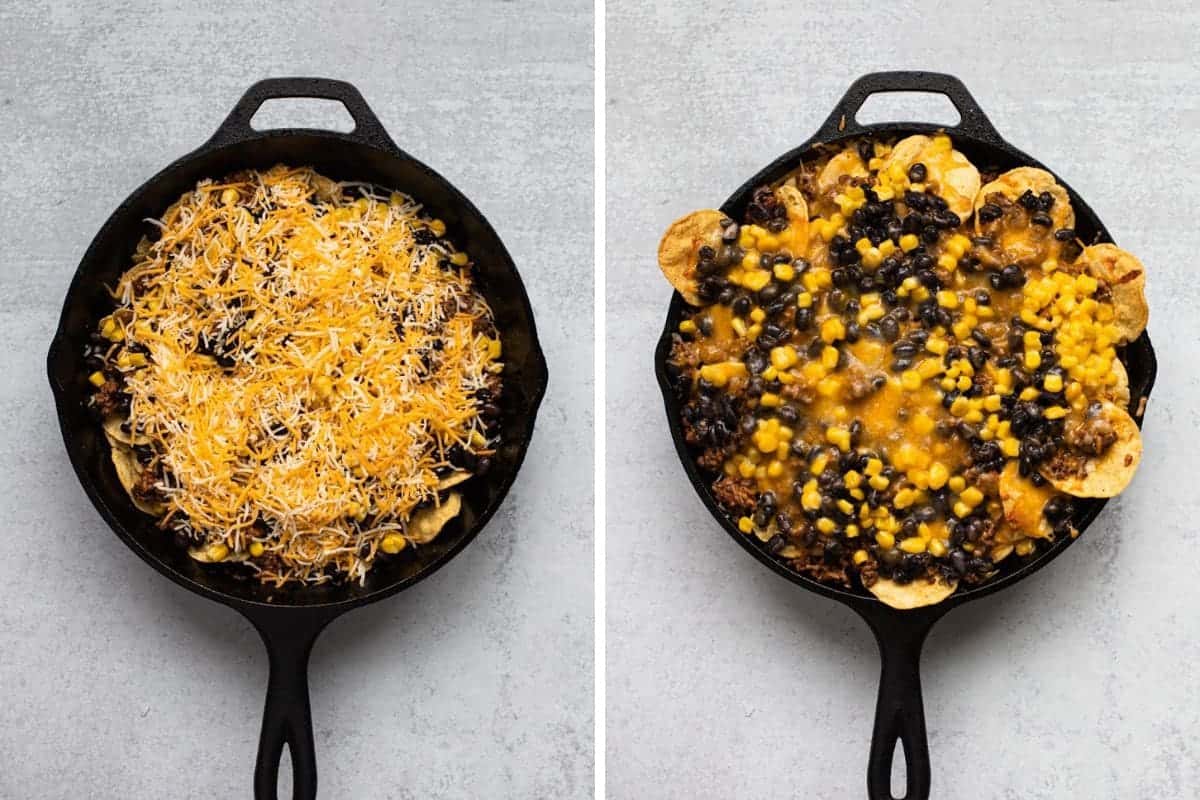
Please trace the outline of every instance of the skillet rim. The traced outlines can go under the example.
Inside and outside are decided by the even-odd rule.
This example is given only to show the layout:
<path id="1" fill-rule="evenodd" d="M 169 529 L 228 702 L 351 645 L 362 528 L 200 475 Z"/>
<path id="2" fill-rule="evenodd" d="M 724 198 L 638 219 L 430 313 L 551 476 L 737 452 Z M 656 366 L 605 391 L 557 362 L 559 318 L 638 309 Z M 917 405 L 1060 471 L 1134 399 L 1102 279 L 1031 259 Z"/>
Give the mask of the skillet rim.
<path id="1" fill-rule="evenodd" d="M 393 143 L 376 120 L 374 125 L 346 133 L 308 128 L 287 128 L 258 131 L 250 129 L 248 135 L 227 135 L 225 123 L 202 145 L 171 162 L 137 187 L 118 205 L 95 234 L 78 265 L 69 284 L 47 356 L 46 364 L 61 435 L 74 471 L 87 496 L 112 531 L 134 553 L 161 574 L 187 590 L 242 611 L 307 611 L 340 613 L 390 597 L 437 572 L 472 542 L 503 504 L 525 460 L 548 382 L 548 367 L 536 330 L 536 321 L 523 279 L 501 238 L 484 215 L 463 193 L 437 172 Z M 370 149 L 390 159 L 408 162 L 443 188 L 462 215 L 476 221 L 501 244 L 493 256 L 515 278 L 517 306 L 530 323 L 528 328 L 531 375 L 524 388 L 528 407 L 518 436 L 507 441 L 519 445 L 511 469 L 494 484 L 497 493 L 452 546 L 411 574 L 356 596 L 310 602 L 294 602 L 292 597 L 269 602 L 234 595 L 202 583 L 182 573 L 148 550 L 118 518 L 100 491 L 68 422 L 67 388 L 56 380 L 55 365 L 65 354 L 70 301 L 84 291 L 93 263 L 99 258 L 102 240 L 129 214 L 140 198 L 154 186 L 171 180 L 203 159 L 245 148 L 248 144 L 301 137 L 314 138 L 336 145 Z M 339 592 L 353 587 L 348 583 L 325 589 Z M 291 589 L 291 595 L 303 595 L 305 586 Z"/>
<path id="2" fill-rule="evenodd" d="M 666 370 L 672 337 L 683 311 L 690 307 L 678 292 L 673 292 L 654 356 L 655 374 L 662 394 L 672 441 L 688 480 L 710 514 L 739 545 L 775 573 L 808 590 L 836 600 L 861 611 L 886 609 L 901 614 L 923 613 L 941 615 L 952 608 L 1009 587 L 1050 563 L 1082 536 L 1108 502 L 1108 498 L 1081 499 L 1072 518 L 1078 535 L 1060 537 L 1027 561 L 979 585 L 958 590 L 937 604 L 909 610 L 893 609 L 865 590 L 848 589 L 820 582 L 785 565 L 765 550 L 762 543 L 741 533 L 718 504 L 684 440 L 680 418 L 681 407 L 673 393 Z M 1077 216 L 1086 219 L 1095 230 L 1092 243 L 1113 241 L 1105 225 L 1087 203 L 1057 173 L 1003 139 L 989 123 L 969 125 L 966 113 L 958 126 L 913 122 L 892 122 L 834 128 L 839 132 L 825 136 L 831 125 L 827 122 L 805 142 L 776 158 L 740 185 L 718 209 L 732 219 L 738 219 L 755 187 L 775 182 L 797 167 L 819 147 L 834 145 L 859 137 L 876 135 L 897 136 L 942 132 L 979 150 L 994 150 L 1016 165 L 1045 169 L 1068 193 Z M 1156 377 L 1157 362 L 1147 330 L 1122 348 L 1118 355 L 1125 364 L 1136 362 L 1145 373 L 1145 389 L 1130 398 L 1130 413 L 1140 430 Z M 846 99 L 841 100 L 829 120 L 836 119 Z"/>

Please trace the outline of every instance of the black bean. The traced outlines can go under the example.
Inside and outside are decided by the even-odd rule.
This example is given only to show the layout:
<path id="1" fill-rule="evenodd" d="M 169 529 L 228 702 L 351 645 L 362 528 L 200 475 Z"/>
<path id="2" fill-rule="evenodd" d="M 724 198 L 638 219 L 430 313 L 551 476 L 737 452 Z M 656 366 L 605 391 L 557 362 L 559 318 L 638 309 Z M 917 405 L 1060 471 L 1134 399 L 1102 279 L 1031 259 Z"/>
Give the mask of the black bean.
<path id="1" fill-rule="evenodd" d="M 912 358 L 898 358 L 891 363 L 890 368 L 893 372 L 902 372 L 910 368 L 913 362 Z"/>
<path id="2" fill-rule="evenodd" d="M 899 325 L 893 317 L 889 315 L 882 318 L 879 323 L 879 328 L 882 338 L 889 342 L 895 342 L 899 335 Z"/>
<path id="3" fill-rule="evenodd" d="M 1023 286 L 1025 282 L 1025 274 L 1019 265 L 1015 264 L 1010 264 L 1005 266 L 1001 272 L 1001 277 L 1005 285 L 1011 288 L 1015 288 Z"/>
<path id="4" fill-rule="evenodd" d="M 1038 209 L 1044 212 L 1048 212 L 1053 208 L 1055 201 L 1054 195 L 1047 191 L 1042 191 L 1038 197 Z"/>
<path id="5" fill-rule="evenodd" d="M 927 176 L 927 169 L 923 163 L 918 162 L 913 164 L 909 169 L 907 174 L 910 182 L 915 183 L 921 183 L 925 181 Z"/>
<path id="6" fill-rule="evenodd" d="M 739 295 L 732 304 L 732 309 L 734 313 L 740 316 L 746 316 L 750 311 L 752 307 L 752 302 L 748 296 L 744 295 Z"/>
<path id="7" fill-rule="evenodd" d="M 978 212 L 979 219 L 985 223 L 997 220 L 1003 216 L 1003 210 L 999 205 L 989 202 L 982 205 Z"/>
<path id="8" fill-rule="evenodd" d="M 1032 224 L 1044 227 L 1050 227 L 1053 223 L 1052 218 L 1047 214 L 1043 212 L 1037 212 L 1031 216 L 1031 220 Z"/>
<path id="9" fill-rule="evenodd" d="M 782 289 L 778 283 L 770 282 L 758 292 L 758 299 L 761 305 L 767 305 L 778 297 Z"/>
<path id="10" fill-rule="evenodd" d="M 1018 199 L 1019 204 L 1028 211 L 1036 211 L 1038 208 L 1038 200 L 1036 195 L 1034 195 L 1032 191 L 1027 189 Z"/>
<path id="11" fill-rule="evenodd" d="M 797 310 L 794 316 L 794 326 L 799 331 L 804 331 L 811 327 L 813 315 L 812 308 L 805 308 Z"/>

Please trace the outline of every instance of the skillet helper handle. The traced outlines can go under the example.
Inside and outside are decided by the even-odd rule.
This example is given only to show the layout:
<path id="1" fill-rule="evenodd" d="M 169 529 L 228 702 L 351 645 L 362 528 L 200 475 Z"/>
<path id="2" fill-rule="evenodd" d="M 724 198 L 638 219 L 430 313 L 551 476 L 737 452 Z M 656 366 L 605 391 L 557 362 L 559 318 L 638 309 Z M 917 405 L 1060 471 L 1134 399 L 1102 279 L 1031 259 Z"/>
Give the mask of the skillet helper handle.
<path id="1" fill-rule="evenodd" d="M 288 78 L 268 78 L 253 84 L 244 94 L 210 139 L 207 145 L 220 145 L 236 143 L 260 134 L 249 124 L 263 103 L 275 99 L 309 98 L 333 100 L 342 104 L 355 123 L 354 129 L 345 135 L 368 144 L 395 149 L 395 145 L 378 118 L 368 105 L 359 91 L 350 83 L 333 79 L 292 77 Z"/>
<path id="2" fill-rule="evenodd" d="M 865 74 L 853 83 L 818 132 L 817 139 L 827 139 L 846 134 L 852 135 L 865 132 L 870 128 L 859 123 L 855 117 L 870 95 L 894 92 L 919 92 L 941 94 L 948 98 L 961 115 L 958 125 L 946 128 L 950 132 L 957 132 L 992 143 L 1002 143 L 1002 138 L 965 86 L 958 78 L 948 74 L 922 71 L 890 71 Z"/>
<path id="3" fill-rule="evenodd" d="M 316 638 L 332 617 L 298 610 L 281 613 L 284 609 L 245 613 L 259 632 L 268 652 L 269 662 L 269 679 L 254 778 L 254 800 L 277 800 L 278 775 L 284 744 L 288 747 L 293 773 L 293 800 L 315 800 L 317 791 L 317 771 L 307 676 L 309 656 Z"/>
<path id="4" fill-rule="evenodd" d="M 868 767 L 868 795 L 871 800 L 928 800 L 930 795 L 931 771 L 919 673 L 921 649 L 930 629 L 945 611 L 934 608 L 900 611 L 879 607 L 858 610 L 875 633 L 881 656 L 881 674 Z M 894 798 L 891 791 L 893 761 L 898 741 L 901 745 L 905 762 L 906 788 L 903 797 Z"/>

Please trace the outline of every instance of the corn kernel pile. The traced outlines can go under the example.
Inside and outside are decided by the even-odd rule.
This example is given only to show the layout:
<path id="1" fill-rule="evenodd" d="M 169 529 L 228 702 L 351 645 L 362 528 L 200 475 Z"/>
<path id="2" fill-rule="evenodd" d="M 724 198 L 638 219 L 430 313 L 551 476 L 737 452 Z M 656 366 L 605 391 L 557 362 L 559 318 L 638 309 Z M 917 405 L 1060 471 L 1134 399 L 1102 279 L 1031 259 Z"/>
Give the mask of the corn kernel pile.
<path id="1" fill-rule="evenodd" d="M 1068 195 L 1046 172 L 1021 168 L 983 185 L 979 173 L 945 135 L 890 142 L 863 140 L 806 165 L 779 185 L 757 189 L 741 223 L 714 212 L 697 212 L 672 226 L 659 253 L 664 273 L 698 308 L 681 322 L 669 363 L 683 407 L 683 428 L 701 466 L 714 473 L 713 492 L 743 532 L 807 575 L 844 585 L 939 583 L 949 594 L 957 584 L 985 581 L 1006 558 L 1028 556 L 1055 536 L 1072 535 L 1070 495 L 1098 496 L 1084 487 L 1091 471 L 1099 475 L 1127 427 L 1128 385 L 1116 348 L 1140 333 L 1138 308 L 1122 315 L 1114 290 L 1135 278 L 1112 279 L 1113 253 L 1137 261 L 1108 245 L 1085 249 L 1076 236 Z M 1122 460 L 1125 484 L 1137 464 Z M 685 270 L 679 252 L 694 254 Z"/>

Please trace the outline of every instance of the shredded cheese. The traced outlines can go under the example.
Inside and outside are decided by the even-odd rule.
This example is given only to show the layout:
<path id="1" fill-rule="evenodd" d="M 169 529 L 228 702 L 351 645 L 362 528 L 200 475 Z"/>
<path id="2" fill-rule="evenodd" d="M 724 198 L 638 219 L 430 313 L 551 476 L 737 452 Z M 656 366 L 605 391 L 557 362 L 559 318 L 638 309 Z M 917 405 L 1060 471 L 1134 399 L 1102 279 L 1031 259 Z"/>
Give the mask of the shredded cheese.
<path id="1" fill-rule="evenodd" d="M 453 447 L 484 457 L 495 445 L 480 411 L 480 390 L 497 391 L 500 353 L 490 309 L 473 285 L 468 263 L 439 234 L 445 228 L 403 194 L 381 195 L 368 186 L 337 183 L 308 169 L 277 166 L 266 171 L 242 173 L 222 182 L 202 181 L 154 222 L 161 235 L 153 242 L 144 239 L 113 293 L 119 309 L 103 322 L 117 325 L 121 336 L 108 358 L 122 373 L 134 434 L 148 438 L 160 479 L 156 487 L 168 509 L 164 519 L 199 543 L 228 546 L 230 560 L 246 561 L 268 582 L 322 582 L 334 576 L 363 580 L 384 536 L 404 531 L 415 508 L 438 500 L 437 486 Z"/>

